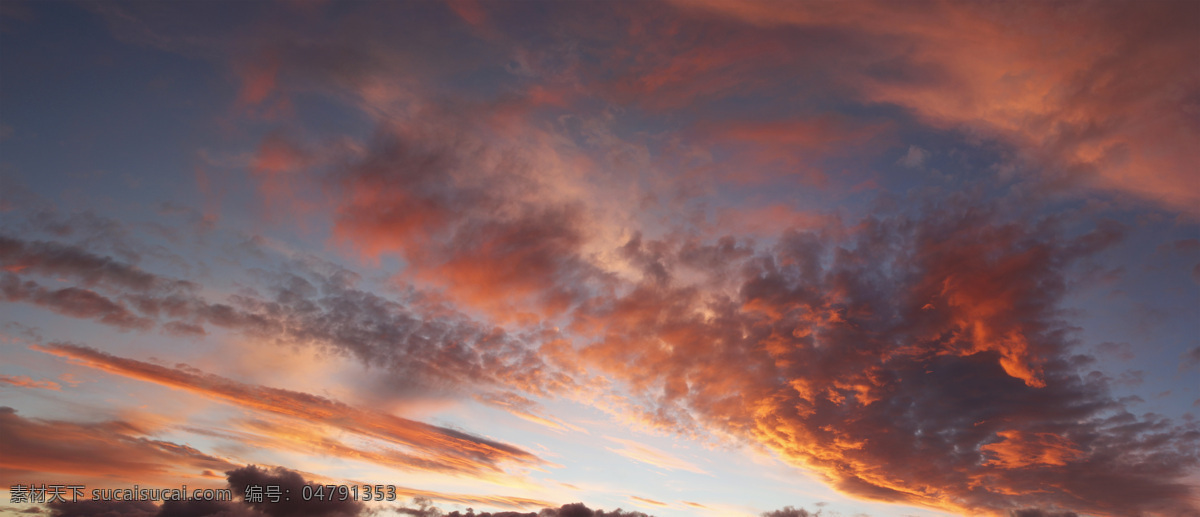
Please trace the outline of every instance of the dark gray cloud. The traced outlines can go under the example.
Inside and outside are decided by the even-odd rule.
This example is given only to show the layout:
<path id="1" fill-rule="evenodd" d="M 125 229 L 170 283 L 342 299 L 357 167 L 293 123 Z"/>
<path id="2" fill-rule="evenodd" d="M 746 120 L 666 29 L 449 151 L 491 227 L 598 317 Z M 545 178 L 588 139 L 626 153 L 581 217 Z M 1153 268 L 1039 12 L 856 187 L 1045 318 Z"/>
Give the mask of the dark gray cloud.
<path id="1" fill-rule="evenodd" d="M 349 499 L 344 501 L 324 500 L 303 501 L 301 494 L 304 486 L 315 484 L 296 472 L 282 467 L 265 468 L 251 465 L 227 471 L 228 486 L 235 495 L 236 501 L 201 501 L 197 500 L 167 501 L 161 504 L 144 502 L 81 500 L 76 502 L 55 502 L 47 505 L 53 517 L 252 517 L 355 517 L 369 513 L 363 503 Z M 279 486 L 282 494 L 291 494 L 290 499 L 285 496 L 277 503 L 265 498 L 263 502 L 245 502 L 244 497 L 248 486 Z"/>
<path id="2" fill-rule="evenodd" d="M 609 511 L 591 509 L 583 503 L 569 503 L 557 508 L 550 507 L 544 508 L 537 512 L 516 512 L 512 511 L 494 512 L 475 512 L 474 508 L 465 511 L 457 510 L 447 512 L 434 504 L 428 498 L 414 498 L 410 504 L 395 508 L 396 511 L 404 515 L 411 515 L 417 517 L 653 517 L 641 512 L 618 509 Z"/>
<path id="3" fill-rule="evenodd" d="M 160 514 L 158 506 L 154 503 L 146 501 L 96 501 L 89 500 L 70 503 L 55 502 L 48 505 L 51 517 L 158 517 Z"/>
<path id="4" fill-rule="evenodd" d="M 23 280 L 18 275 L 7 272 L 0 272 L 0 295 L 4 301 L 30 303 L 63 315 L 85 319 L 93 319 L 101 323 L 113 326 L 121 330 L 148 329 L 154 326 L 153 320 L 137 315 L 124 304 L 88 289 L 75 287 L 69 287 L 58 289 L 49 289 L 32 280 Z"/>
<path id="5" fill-rule="evenodd" d="M 314 484 L 314 482 L 306 480 L 298 473 L 281 467 L 263 468 L 252 465 L 227 472 L 229 485 L 237 496 L 244 497 L 248 486 L 279 486 L 285 495 L 281 501 L 275 502 L 267 498 L 260 502 L 246 503 L 253 508 L 272 517 L 352 517 L 366 512 L 366 507 L 363 503 L 350 499 L 342 501 L 328 499 L 322 500 L 303 500 L 302 493 L 304 486 Z"/>
<path id="6" fill-rule="evenodd" d="M 10 270 L 31 272 L 49 276 L 62 276 L 77 280 L 81 285 L 91 287 L 98 285 L 141 292 L 164 291 L 194 291 L 199 287 L 191 282 L 169 279 L 149 273 L 127 263 L 110 257 L 97 255 L 76 246 L 71 246 L 49 241 L 28 241 L 0 234 L 0 266 Z"/>
<path id="7" fill-rule="evenodd" d="M 815 517 L 820 515 L 819 511 L 815 513 L 811 513 L 805 509 L 801 508 L 797 508 L 790 506 L 784 506 L 786 507 L 776 510 L 762 513 L 761 517 Z"/>
<path id="8" fill-rule="evenodd" d="M 1010 517 L 1079 517 L 1075 512 L 1063 511 L 1049 511 L 1038 509 L 1023 509 L 1019 510 L 1014 510 L 1009 513 Z"/>

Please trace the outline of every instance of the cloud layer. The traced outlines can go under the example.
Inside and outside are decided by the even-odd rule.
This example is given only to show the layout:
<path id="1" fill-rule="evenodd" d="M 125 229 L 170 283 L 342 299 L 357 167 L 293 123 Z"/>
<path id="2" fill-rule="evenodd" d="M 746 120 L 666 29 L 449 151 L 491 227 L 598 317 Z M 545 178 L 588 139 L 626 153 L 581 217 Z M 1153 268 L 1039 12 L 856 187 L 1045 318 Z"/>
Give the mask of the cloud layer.
<path id="1" fill-rule="evenodd" d="M 1144 329 L 1100 343 L 1093 358 L 1073 295 L 1101 314 L 1119 314 L 1151 295 L 1176 305 L 1195 300 L 1200 147 L 1199 3 L 1182 1 L 985 4 L 942 1 L 826 3 L 699 1 L 689 2 L 246 4 L 218 17 L 208 5 L 97 4 L 87 8 L 122 43 L 200 62 L 228 80 L 220 126 L 237 135 L 228 150 L 193 152 L 203 214 L 176 228 L 155 221 L 134 227 L 93 214 L 6 201 L 0 237 L 0 301 L 42 310 L 57 319 L 188 344 L 246 337 L 259 344 L 346 356 L 390 378 L 366 397 L 390 403 L 420 395 L 481 402 L 561 433 L 581 431 L 580 423 L 548 414 L 546 402 L 571 401 L 595 408 L 636 429 L 773 454 L 853 497 L 967 514 L 1010 515 L 1188 515 L 1197 512 L 1200 423 L 1192 416 L 1134 413 L 1139 397 L 1125 392 L 1156 374 L 1111 372 L 1112 362 L 1165 357 L 1184 386 L 1200 360 L 1195 338 Z M 389 468 L 491 480 L 549 465 L 523 447 L 300 391 L 279 389 L 123 353 L 117 344 L 40 340 L 34 349 L 93 369 L 186 392 L 244 410 L 243 417 L 185 430 L 215 440 L 364 461 Z M 168 440 L 124 418 L 92 423 L 25 417 L 5 408 L 4 475 L 202 476 L 224 471 L 233 487 L 253 479 L 303 484 L 298 472 L 249 468 Z M 363 514 L 362 505 L 301 508 L 234 506 L 174 508 L 133 505 L 122 508 L 55 508 L 63 516 L 98 511 L 188 515 Z M 598 434 L 599 447 L 624 458 L 682 475 L 717 471 L 633 440 Z M 4 390 L 68 397 L 73 388 L 24 373 L 0 376 Z M 524 508 L 550 504 L 533 498 L 438 493 L 439 500 Z M 578 504 L 543 510 L 540 516 L 640 515 L 595 511 Z M 627 500 L 665 509 L 664 497 L 646 492 Z M 233 211 L 227 189 L 261 207 Z M 432 516 L 442 511 L 423 503 L 401 513 Z M 817 515 L 788 506 L 768 517 Z M 139 231 L 171 246 L 138 244 Z M 1130 250 L 1159 249 L 1152 262 Z"/>

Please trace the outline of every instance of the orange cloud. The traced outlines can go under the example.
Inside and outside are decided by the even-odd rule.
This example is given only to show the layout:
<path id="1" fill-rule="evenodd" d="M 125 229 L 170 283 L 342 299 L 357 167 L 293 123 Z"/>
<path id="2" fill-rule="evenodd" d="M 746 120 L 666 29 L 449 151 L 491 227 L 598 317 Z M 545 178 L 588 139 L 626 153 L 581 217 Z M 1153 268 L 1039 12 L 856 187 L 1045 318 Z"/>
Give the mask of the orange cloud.
<path id="1" fill-rule="evenodd" d="M 669 507 L 670 505 L 666 503 L 659 501 L 647 498 L 636 496 L 629 496 L 631 500 L 640 503 L 646 504 L 651 506 L 664 507 Z"/>
<path id="2" fill-rule="evenodd" d="M 1200 196 L 1193 164 L 1200 161 L 1200 149 L 1192 144 L 1200 133 L 1191 114 L 1197 108 L 1200 71 L 1191 66 L 1200 37 L 1191 21 L 1200 15 L 1200 6 L 1192 2 L 1159 1 L 1149 6 L 1129 2 L 1037 4 L 1016 9 L 992 4 L 936 2 L 917 12 L 890 2 L 861 2 L 854 4 L 787 4 L 769 1 L 731 2 L 707 0 L 677 3 L 685 11 L 741 21 L 771 32 L 818 28 L 853 33 L 872 54 L 843 56 L 842 63 L 818 65 L 832 78 L 867 102 L 896 104 L 912 110 L 927 121 L 945 129 L 967 126 L 1010 142 L 1030 154 L 1051 177 L 1070 178 L 1089 186 L 1119 191 L 1195 217 Z M 772 72 L 762 66 L 746 74 L 745 84 L 753 84 Z"/>
<path id="3" fill-rule="evenodd" d="M 0 383 L 7 384 L 13 386 L 27 388 L 44 389 L 56 391 L 60 391 L 61 387 L 57 382 L 45 380 L 38 381 L 26 376 L 14 376 L 0 375 Z"/>
<path id="4" fill-rule="evenodd" d="M 318 201 L 311 198 L 306 188 L 311 180 L 304 175 L 307 169 L 317 164 L 319 158 L 279 132 L 272 132 L 265 137 L 259 145 L 251 165 L 251 173 L 258 182 L 259 190 L 268 209 L 277 210 L 286 210 L 295 215 L 303 214 L 316 209 Z"/>
<path id="5" fill-rule="evenodd" d="M 996 432 L 1002 441 L 981 446 L 980 450 L 994 456 L 986 464 L 1008 469 L 1012 469 L 1033 466 L 1061 466 L 1086 456 L 1084 452 L 1076 448 L 1071 441 L 1052 433 L 1030 433 L 1016 430 Z"/>
<path id="6" fill-rule="evenodd" d="M 118 421 L 83 423 L 23 418 L 10 408 L 0 408 L 0 458 L 0 477 L 5 486 L 20 483 L 62 481 L 100 486 L 127 485 L 150 482 L 218 485 L 208 473 L 228 470 L 237 466 L 224 459 L 206 454 L 189 446 L 147 437 L 148 431 L 136 422 Z"/>
<path id="7" fill-rule="evenodd" d="M 819 164 L 819 160 L 830 156 L 850 154 L 867 142 L 884 134 L 891 125 L 882 123 L 871 124 L 856 122 L 832 114 L 825 114 L 809 119 L 790 119 L 771 121 L 728 121 L 722 124 L 710 123 L 710 127 L 696 128 L 710 147 L 733 149 L 735 155 L 727 161 L 731 168 L 728 179 L 740 182 L 764 182 L 775 179 L 797 177 L 817 186 L 825 186 L 827 179 Z"/>
<path id="8" fill-rule="evenodd" d="M 1150 450 L 1170 451 L 1188 441 L 1190 423 L 1167 426 L 1156 439 L 1106 420 L 1105 411 L 1116 406 L 1103 382 L 1083 381 L 1066 358 L 1069 345 L 1054 308 L 1064 293 L 1063 268 L 1120 240 L 1122 226 L 1103 222 L 1093 232 L 1069 239 L 1059 234 L 1052 224 L 996 222 L 987 207 L 934 208 L 918 216 L 868 218 L 843 232 L 786 231 L 776 246 L 765 252 L 724 255 L 707 269 L 734 276 L 732 295 L 707 294 L 680 280 L 679 263 L 686 246 L 659 241 L 633 240 L 627 249 L 646 260 L 641 283 L 623 295 L 592 301 L 580 314 L 593 341 L 580 351 L 581 364 L 619 382 L 636 399 L 651 401 L 627 409 L 654 426 L 688 435 L 708 429 L 748 438 L 825 477 L 834 487 L 853 496 L 968 513 L 1005 514 L 1017 504 L 1109 512 L 1164 511 L 1189 507 L 1188 489 L 1177 481 L 1199 462 L 1195 455 L 1183 455 L 1166 465 L 1139 461 Z M 625 455 L 651 463 L 662 459 L 628 445 Z"/>
<path id="9" fill-rule="evenodd" d="M 277 91 L 277 84 L 281 61 L 274 55 L 270 53 L 266 53 L 256 60 L 244 62 L 238 69 L 241 81 L 241 87 L 238 94 L 238 103 L 244 106 L 254 106 L 262 103 L 273 93 Z"/>
<path id="10" fill-rule="evenodd" d="M 43 346 L 33 345 L 34 349 L 69 359 L 80 364 L 110 373 L 181 389 L 203 396 L 273 415 L 283 416 L 303 422 L 327 426 L 409 449 L 412 453 L 369 455 L 354 453 L 382 463 L 473 473 L 501 471 L 501 464 L 536 465 L 542 461 L 529 453 L 513 446 L 474 437 L 462 432 L 433 426 L 387 414 L 373 412 L 351 407 L 339 402 L 313 395 L 268 387 L 248 385 L 188 368 L 169 368 L 113 356 L 85 347 L 63 344 Z M 323 438 L 305 431 L 288 438 L 293 441 L 312 443 Z M 335 442 L 327 441 L 323 444 L 329 452 L 353 452 Z"/>
<path id="11" fill-rule="evenodd" d="M 370 257 L 389 252 L 402 254 L 410 268 L 403 278 L 443 291 L 451 300 L 484 311 L 497 320 L 529 322 L 565 311 L 585 296 L 585 284 L 598 282 L 599 273 L 578 253 L 588 238 L 589 214 L 581 203 L 556 199 L 555 192 L 538 184 L 546 179 L 533 177 L 522 162 L 503 157 L 512 150 L 503 145 L 493 146 L 479 134 L 484 130 L 447 127 L 440 120 L 429 121 L 433 129 L 389 128 L 364 158 L 336 175 L 342 188 L 335 217 L 335 239 Z"/>

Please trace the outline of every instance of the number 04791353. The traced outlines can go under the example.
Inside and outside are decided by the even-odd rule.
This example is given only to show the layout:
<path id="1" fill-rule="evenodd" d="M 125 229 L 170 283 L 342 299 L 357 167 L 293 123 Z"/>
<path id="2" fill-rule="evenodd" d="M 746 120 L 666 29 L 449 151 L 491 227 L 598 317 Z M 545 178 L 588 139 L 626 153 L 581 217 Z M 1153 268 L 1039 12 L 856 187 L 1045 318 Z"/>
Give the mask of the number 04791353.
<path id="1" fill-rule="evenodd" d="M 302 490 L 302 498 L 306 501 L 316 500 L 321 501 L 344 501 L 348 500 L 361 501 L 396 501 L 396 487 L 392 485 L 305 485 Z"/>

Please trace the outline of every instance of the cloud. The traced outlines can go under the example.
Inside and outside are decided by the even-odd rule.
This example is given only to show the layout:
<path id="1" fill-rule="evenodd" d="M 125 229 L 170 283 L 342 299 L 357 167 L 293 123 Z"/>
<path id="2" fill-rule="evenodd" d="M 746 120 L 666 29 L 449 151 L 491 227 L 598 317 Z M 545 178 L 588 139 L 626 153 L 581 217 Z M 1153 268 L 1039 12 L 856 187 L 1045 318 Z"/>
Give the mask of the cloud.
<path id="1" fill-rule="evenodd" d="M 152 320 L 136 315 L 123 304 L 90 290 L 73 287 L 58 289 L 48 289 L 33 281 L 27 280 L 23 281 L 15 274 L 4 272 L 0 274 L 0 294 L 6 302 L 24 302 L 43 307 L 57 313 L 77 318 L 92 319 L 124 330 L 147 329 L 153 326 Z"/>
<path id="2" fill-rule="evenodd" d="M 305 500 L 301 497 L 292 497 L 276 502 L 266 498 L 262 501 L 247 503 L 253 508 L 267 515 L 275 517 L 291 516 L 332 517 L 350 517 L 362 514 L 366 509 L 366 505 L 351 498 L 345 500 L 323 499 Z M 252 465 L 227 472 L 227 478 L 236 495 L 244 497 L 248 486 L 279 486 L 284 493 L 301 494 L 304 487 L 315 482 L 306 480 L 298 473 L 281 467 L 269 468 L 262 468 Z"/>
<path id="3" fill-rule="evenodd" d="M 1180 361 L 1179 370 L 1185 370 L 1200 366 L 1200 345 L 1187 350 L 1180 355 Z"/>
<path id="4" fill-rule="evenodd" d="M 734 242 L 712 245 L 683 240 L 631 239 L 624 253 L 644 277 L 627 291 L 596 291 L 565 313 L 584 345 L 529 346 L 546 338 L 537 333 L 513 335 L 481 326 L 452 311 L 431 312 L 438 306 L 416 296 L 392 301 L 355 288 L 354 274 L 309 263 L 271 277 L 268 296 L 245 294 L 219 305 L 182 291 L 152 292 L 137 301 L 146 312 L 291 342 L 332 345 L 428 383 L 463 378 L 459 389 L 488 390 L 491 385 L 531 396 L 570 395 L 590 371 L 599 371 L 633 396 L 616 409 L 655 427 L 691 435 L 717 431 L 762 443 L 797 464 L 812 468 L 844 491 L 863 497 L 943 508 L 1006 511 L 1011 504 L 1148 511 L 1186 507 L 1187 486 L 1175 481 L 1196 464 L 1189 427 L 1128 414 L 1108 394 L 1105 379 L 1081 375 L 1069 352 L 1068 330 L 1056 315 L 1069 265 L 1119 241 L 1124 229 L 1104 222 L 1089 233 L 1066 236 L 1052 221 L 1007 220 L 987 206 L 963 199 L 925 208 L 923 214 L 878 214 L 840 231 L 786 231 L 773 247 L 740 249 Z M 47 348 L 116 373 L 177 387 L 265 412 L 264 424 L 242 423 L 242 431 L 269 441 L 272 419 L 294 422 L 296 445 L 322 443 L 327 451 L 412 467 L 496 471 L 503 465 L 537 464 L 535 459 L 494 444 L 386 419 L 326 399 L 128 360 L 68 344 Z M 297 415 L 312 404 L 340 417 L 340 428 L 404 447 L 429 448 L 430 454 L 387 455 L 321 439 Z M 422 440 L 427 430 L 441 440 L 484 450 L 480 456 L 449 454 Z M 1155 463 L 1137 459 L 1163 456 L 1171 459 Z"/>
<path id="5" fill-rule="evenodd" d="M 348 517 L 373 514 L 367 505 L 349 498 L 345 500 L 329 499 L 303 501 L 301 496 L 275 502 L 267 495 L 262 502 L 246 502 L 244 496 L 248 486 L 279 486 L 281 494 L 302 494 L 304 486 L 329 483 L 306 479 L 302 473 L 278 466 L 272 467 L 249 465 L 226 471 L 227 487 L 231 488 L 235 501 L 211 501 L 197 500 L 165 501 L 160 504 L 148 501 L 138 502 L 89 500 L 87 494 L 77 502 L 55 502 L 47 505 L 52 516 L 77 517 L 91 516 L 100 517 L 134 515 L 162 517 L 256 517 L 279 516 Z M 443 516 L 444 512 L 432 504 L 434 499 L 456 504 L 525 507 L 550 506 L 547 502 L 513 497 L 452 494 L 397 487 L 395 493 L 398 498 L 412 497 L 416 508 L 405 506 L 394 508 L 401 514 L 412 515 Z M 538 513 L 507 512 L 483 513 L 495 517 L 515 517 L 538 516 Z M 620 513 L 612 515 L 636 515 Z"/>
<path id="6" fill-rule="evenodd" d="M 712 122 L 710 127 L 700 127 L 693 130 L 705 135 L 699 139 L 710 147 L 731 149 L 735 154 L 728 160 L 728 181 L 750 183 L 798 177 L 807 183 L 821 187 L 826 186 L 828 181 L 820 160 L 832 156 L 852 154 L 889 131 L 891 125 L 884 123 L 869 123 L 830 113 L 807 119 L 790 119 L 767 121 L 748 121 L 744 120 Z"/>
<path id="7" fill-rule="evenodd" d="M 33 345 L 34 349 L 69 359 L 80 364 L 114 374 L 186 390 L 199 395 L 279 417 L 327 426 L 409 450 L 409 453 L 376 455 L 362 453 L 327 441 L 325 446 L 344 456 L 359 456 L 395 466 L 452 472 L 477 473 L 502 471 L 502 464 L 535 465 L 542 463 L 537 457 L 517 447 L 472 436 L 463 432 L 430 425 L 382 413 L 356 408 L 326 398 L 298 392 L 246 384 L 210 374 L 204 374 L 187 367 L 170 368 L 113 356 L 87 347 L 65 344 L 52 344 L 44 346 Z M 262 431 L 268 432 L 278 426 L 269 426 Z M 290 436 L 304 436 L 294 432 Z"/>
<path id="8" fill-rule="evenodd" d="M 136 4 L 97 8 L 128 37 L 173 49 L 192 43 L 235 64 L 242 105 L 262 105 L 303 87 L 353 98 L 379 127 L 364 149 L 329 171 L 306 171 L 331 195 L 333 242 L 371 258 L 396 253 L 405 263 L 393 280 L 420 288 L 387 298 L 368 291 L 347 271 L 305 263 L 271 276 L 264 294 L 244 291 L 221 302 L 141 274 L 132 266 L 49 243 L 3 240 L 5 298 L 134 330 L 163 321 L 167 332 L 200 336 L 213 326 L 280 343 L 332 347 L 419 385 L 498 402 L 537 417 L 522 400 L 558 396 L 583 398 L 641 423 L 686 436 L 713 434 L 765 446 L 851 495 L 966 513 L 1002 514 L 1030 507 L 1122 514 L 1194 512 L 1187 476 L 1197 468 L 1196 425 L 1129 413 L 1109 394 L 1111 379 L 1088 371 L 1063 305 L 1071 266 L 1119 242 L 1128 229 L 1109 221 L 1082 235 L 1067 221 L 1081 213 L 1039 218 L 1027 192 L 1114 192 L 1194 217 L 1196 67 L 1195 3 L 929 4 L 919 11 L 880 1 L 848 5 L 702 1 L 629 6 L 564 4 L 535 9 L 554 34 L 517 35 L 493 6 L 405 4 L 402 16 L 386 16 L 376 3 L 346 9 L 333 32 L 274 26 L 251 40 L 184 24 L 179 31 L 154 30 L 155 16 Z M 798 172 L 825 197 L 836 168 L 813 167 L 812 159 L 905 152 L 873 138 L 894 131 L 952 133 L 1026 168 L 1012 192 L 880 199 L 880 209 L 851 221 L 752 199 L 704 180 L 721 167 Z M 151 365 L 70 346 L 53 350 L 115 372 L 185 389 L 270 414 L 235 430 L 264 437 L 290 419 L 302 444 L 321 440 L 297 416 L 305 406 L 321 408 L 350 430 L 414 447 L 426 433 L 492 451 L 484 466 L 537 463 L 510 450 L 349 408 L 330 400 Z M 254 173 L 272 180 L 309 162 L 298 144 L 272 136 L 261 142 Z M 481 63 L 513 61 L 498 93 L 444 92 Z M 591 126 L 620 113 L 624 133 L 644 117 L 668 121 L 679 137 L 634 130 L 635 147 Z M 900 128 L 823 114 L 833 104 L 849 112 L 888 112 Z M 626 443 L 625 454 L 688 471 L 673 459 Z M 79 285 L 51 291 L 26 276 L 67 275 Z M 478 33 L 485 24 L 492 40 L 449 45 L 435 37 Z M 532 56 L 528 48 L 569 33 L 564 50 Z M 911 145 L 898 165 L 917 168 L 930 158 L 926 150 Z M 437 33 L 396 28 L 450 18 L 456 23 Z M 606 175 L 632 187 L 598 193 L 591 178 Z M 372 453 L 338 442 L 320 442 L 343 455 Z M 577 108 L 571 116 L 539 118 L 536 109 Z M 714 226 L 708 220 L 722 202 L 736 205 Z M 525 21 L 533 8 L 517 4 L 508 15 Z M 534 103 L 534 92 L 559 92 L 554 102 Z M 753 230 L 759 243 L 721 232 Z M 291 196 L 281 185 L 267 185 L 268 196 Z M 589 103 L 607 105 L 590 118 Z M 1100 348 L 1122 358 L 1122 346 Z"/>
<path id="9" fill-rule="evenodd" d="M 458 510 L 447 513 L 427 499 L 423 498 L 414 498 L 411 504 L 396 508 L 397 511 L 404 515 L 411 515 L 419 517 L 461 517 L 472 515 L 479 517 L 652 517 L 644 513 L 633 511 L 626 511 L 619 509 L 610 511 L 600 510 L 594 510 L 581 503 L 570 503 L 557 508 L 551 507 L 544 508 L 538 512 L 521 513 L 517 512 L 483 512 L 475 513 L 472 509 L 465 513 Z"/>
<path id="10" fill-rule="evenodd" d="M 666 503 L 652 499 L 636 496 L 628 496 L 636 502 L 645 504 L 653 506 L 664 507 L 671 506 L 667 503 Z"/>
<path id="11" fill-rule="evenodd" d="M 0 375 L 0 383 L 6 384 L 17 387 L 43 389 L 55 391 L 61 391 L 61 386 L 57 382 L 45 380 L 35 380 L 27 376 L 14 376 Z"/>
<path id="12" fill-rule="evenodd" d="M 610 451 L 615 452 L 633 460 L 645 463 L 668 470 L 682 470 L 702 474 L 707 474 L 707 472 L 691 463 L 665 452 L 634 441 L 605 436 L 606 439 L 623 445 L 620 449 L 606 448 Z"/>
<path id="13" fill-rule="evenodd" d="M 994 456 L 984 465 L 995 466 L 1007 469 L 1015 469 L 1032 466 L 1063 466 L 1084 457 L 1084 452 L 1076 448 L 1071 441 L 1052 433 L 1039 433 L 1031 434 L 1018 431 L 1002 431 L 997 433 L 1001 441 L 984 445 L 979 448 L 985 455 Z"/>
<path id="14" fill-rule="evenodd" d="M 176 500 L 161 503 L 124 501 L 83 500 L 51 503 L 47 505 L 53 517 L 96 517 L 119 516 L 157 517 L 262 517 L 273 516 L 340 517 L 354 517 L 367 514 L 366 505 L 355 500 L 315 499 L 306 501 L 299 497 L 304 487 L 317 482 L 304 479 L 300 473 L 281 467 L 266 468 L 252 465 L 226 471 L 227 486 L 238 500 L 230 501 Z M 274 503 L 268 496 L 261 502 L 247 502 L 244 498 L 248 486 L 268 487 L 275 486 L 280 488 L 280 494 L 293 494 Z"/>
<path id="15" fill-rule="evenodd" d="M 762 517 L 814 517 L 820 514 L 820 512 L 815 513 L 811 513 L 802 508 L 797 508 L 790 506 L 785 506 L 785 507 L 777 510 L 761 513 Z"/>
<path id="16" fill-rule="evenodd" d="M 1103 356 L 1111 358 L 1119 359 L 1123 361 L 1129 361 L 1135 358 L 1132 345 L 1129 343 L 1119 342 L 1103 342 L 1096 346 L 1098 352 Z"/>
<path id="17" fill-rule="evenodd" d="M 437 118 L 440 113 L 426 115 L 422 126 L 383 127 L 363 159 L 336 173 L 333 179 L 341 189 L 335 216 L 335 238 L 370 257 L 386 252 L 400 253 L 415 269 L 408 277 L 445 290 L 458 303 L 486 310 L 493 317 L 501 321 L 525 314 L 553 314 L 565 311 L 585 295 L 584 284 L 597 273 L 579 254 L 589 225 L 582 203 L 557 199 L 540 184 L 544 180 L 531 176 L 530 164 L 503 144 L 492 142 L 471 126 L 457 127 Z"/>
<path id="18" fill-rule="evenodd" d="M 162 330 L 170 335 L 200 337 L 208 334 L 207 326 L 228 329 L 271 342 L 293 345 L 332 346 L 371 364 L 394 371 L 406 383 L 426 389 L 479 393 L 520 389 L 538 395 L 572 386 L 575 380 L 549 372 L 535 352 L 536 343 L 526 343 L 496 327 L 476 321 L 417 292 L 396 301 L 355 287 L 359 277 L 350 271 L 313 260 L 292 262 L 287 273 L 270 274 L 267 298 L 244 292 L 221 304 L 202 297 L 195 283 L 145 272 L 125 262 L 91 253 L 81 247 L 6 237 L 5 249 L 18 251 L 7 253 L 5 265 L 22 265 L 18 273 L 0 271 L 0 294 L 6 301 L 32 303 L 68 316 L 95 320 L 125 330 L 147 330 L 162 322 Z M 37 273 L 57 275 L 106 290 L 104 294 L 76 285 L 52 291 L 26 277 Z"/>
<path id="19" fill-rule="evenodd" d="M 929 155 L 928 151 L 914 145 L 910 145 L 906 154 L 898 160 L 898 163 L 908 168 L 919 168 L 924 165 Z"/>
<path id="20" fill-rule="evenodd" d="M 85 423 L 24 418 L 11 408 L 0 408 L 0 427 L 5 438 L 0 445 L 0 453 L 6 459 L 0 473 L 6 485 L 25 483 L 32 479 L 69 481 L 74 484 L 85 478 L 91 484 L 110 484 L 115 480 L 155 481 L 159 482 L 203 479 L 203 471 L 219 471 L 234 467 L 228 460 L 206 454 L 189 446 L 151 438 L 149 429 L 137 422 L 115 420 Z"/>
<path id="21" fill-rule="evenodd" d="M 1039 509 L 1023 509 L 1010 512 L 1010 517 L 1077 517 L 1078 514 L 1071 512 L 1065 512 L 1047 511 Z"/>
<path id="22" fill-rule="evenodd" d="M 55 517 L 158 517 L 159 509 L 154 503 L 145 501 L 100 501 L 82 500 L 74 503 L 50 503 L 51 510 L 50 515 Z"/>
<path id="23" fill-rule="evenodd" d="M 835 50 L 806 50 L 784 63 L 738 66 L 747 69 L 729 79 L 742 89 L 766 90 L 764 77 L 784 78 L 800 67 L 820 69 L 829 82 L 846 89 L 841 96 L 906 107 L 934 126 L 949 128 L 967 126 L 1007 141 L 1036 157 L 1043 171 L 1053 177 L 1074 176 L 1086 185 L 1124 192 L 1195 217 L 1198 204 L 1187 164 L 1198 161 L 1196 148 L 1185 143 L 1199 132 L 1194 117 L 1200 73 L 1184 64 L 1194 57 L 1182 49 L 1200 44 L 1200 37 L 1186 21 L 1200 15 L 1197 5 L 1187 2 L 1161 2 L 1146 10 L 1131 2 L 1046 4 L 1012 9 L 995 5 L 932 3 L 920 13 L 903 10 L 888 2 L 866 2 L 855 6 L 783 4 L 766 0 L 749 2 L 678 2 L 681 10 L 716 20 L 735 22 L 726 37 L 694 45 L 749 45 L 738 24 L 756 28 L 763 39 L 813 34 Z M 683 67 L 694 59 L 685 52 L 659 54 L 660 69 L 692 72 L 674 79 L 685 84 L 704 79 L 695 69 Z"/>
<path id="24" fill-rule="evenodd" d="M 1097 512 L 1167 512 L 1190 508 L 1190 491 L 1182 478 L 1197 466 L 1196 430 L 1192 424 L 1131 416 L 1110 396 L 1105 378 L 1083 375 L 1071 354 L 1068 328 L 1057 311 L 1069 265 L 1120 240 L 1123 228 L 1104 222 L 1088 233 L 1067 236 L 1050 221 L 1007 221 L 987 207 L 949 200 L 911 214 L 879 215 L 862 220 L 844 240 L 814 232 L 787 232 L 773 249 L 748 258 L 728 257 L 739 265 L 741 284 L 733 294 L 702 295 L 670 274 L 646 273 L 642 283 L 625 295 L 591 303 L 585 316 L 597 338 L 580 353 L 583 362 L 624 383 L 634 397 L 652 401 L 640 407 L 653 425 L 687 434 L 708 427 L 750 438 L 819 473 L 841 490 L 859 497 L 966 512 L 1004 513 L 1015 504 L 1062 507 Z"/>
<path id="25" fill-rule="evenodd" d="M 0 234 L 0 267 L 10 272 L 37 273 L 45 276 L 74 278 L 83 286 L 90 287 L 99 286 L 141 291 L 195 291 L 199 286 L 189 282 L 169 279 L 146 272 L 137 267 L 110 257 L 93 254 L 79 247 L 48 241 L 29 241 Z"/>

